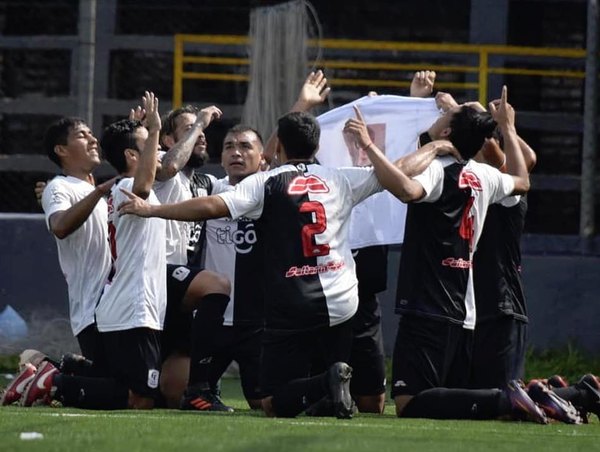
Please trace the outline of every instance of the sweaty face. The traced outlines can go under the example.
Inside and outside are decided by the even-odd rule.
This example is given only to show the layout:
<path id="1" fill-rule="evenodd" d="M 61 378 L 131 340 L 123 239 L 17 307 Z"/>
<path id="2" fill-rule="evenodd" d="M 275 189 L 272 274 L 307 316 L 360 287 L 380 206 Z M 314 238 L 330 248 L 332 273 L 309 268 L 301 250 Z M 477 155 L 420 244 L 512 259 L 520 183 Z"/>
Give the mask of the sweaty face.
<path id="1" fill-rule="evenodd" d="M 94 136 L 88 126 L 82 122 L 71 129 L 70 130 L 67 137 L 67 144 L 60 147 L 66 152 L 68 161 L 72 165 L 79 167 L 84 170 L 90 172 L 101 163 L 98 141 Z"/>
<path id="2" fill-rule="evenodd" d="M 224 140 L 223 148 L 221 158 L 221 162 L 230 180 L 230 183 L 235 184 L 247 176 L 258 172 L 261 166 L 263 155 L 263 146 L 255 133 L 251 131 L 227 134 Z"/>
<path id="3" fill-rule="evenodd" d="M 459 106 L 455 106 L 447 111 L 441 116 L 435 122 L 428 131 L 429 136 L 434 140 L 444 139 L 447 138 L 451 131 L 450 123 L 454 114 L 458 112 L 463 107 Z"/>
<path id="4" fill-rule="evenodd" d="M 178 142 L 185 136 L 186 132 L 190 130 L 197 119 L 197 115 L 190 113 L 183 113 L 176 118 L 175 121 L 176 126 L 173 135 L 174 141 Z M 188 162 L 188 166 L 195 167 L 201 166 L 208 157 L 206 150 L 207 144 L 205 136 L 203 132 L 201 132 L 195 144 L 189 161 Z"/>

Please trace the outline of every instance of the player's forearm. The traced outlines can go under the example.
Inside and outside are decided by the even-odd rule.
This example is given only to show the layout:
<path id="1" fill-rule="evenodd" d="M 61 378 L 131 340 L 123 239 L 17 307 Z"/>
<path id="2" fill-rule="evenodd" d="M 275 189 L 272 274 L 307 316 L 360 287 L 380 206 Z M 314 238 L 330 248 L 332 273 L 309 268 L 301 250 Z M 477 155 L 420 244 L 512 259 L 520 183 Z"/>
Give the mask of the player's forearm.
<path id="1" fill-rule="evenodd" d="M 537 163 L 537 157 L 535 152 L 521 137 L 517 135 L 518 143 L 524 158 L 526 167 L 529 173 Z"/>
<path id="2" fill-rule="evenodd" d="M 135 172 L 132 192 L 143 199 L 147 199 L 150 193 L 155 177 L 157 162 L 157 154 L 159 135 L 159 130 L 154 130 L 149 132 L 148 137 L 145 143 L 144 148 L 140 154 L 138 165 Z"/>
<path id="3" fill-rule="evenodd" d="M 437 154 L 437 149 L 438 145 L 434 142 L 430 142 L 411 153 L 397 160 L 394 164 L 408 177 L 413 177 L 423 172 L 431 163 L 435 158 Z"/>
<path id="4" fill-rule="evenodd" d="M 64 239 L 74 232 L 87 220 L 101 198 L 103 197 L 103 193 L 97 187 L 94 191 L 65 211 L 58 212 L 52 215 L 50 219 L 50 225 L 52 233 L 59 239 Z"/>
<path id="5" fill-rule="evenodd" d="M 525 161 L 514 126 L 503 126 L 502 131 L 504 139 L 504 145 L 506 157 L 506 169 L 508 174 L 514 176 L 515 180 L 515 185 L 514 194 L 522 194 L 528 192 L 530 185 L 529 178 L 529 174 L 526 166 Z"/>
<path id="6" fill-rule="evenodd" d="M 218 218 L 229 216 L 229 211 L 223 200 L 217 196 L 207 196 L 209 197 L 195 198 L 174 204 L 153 205 L 149 207 L 149 214 L 148 216 L 181 221 L 201 221 L 209 219 Z"/>
<path id="7" fill-rule="evenodd" d="M 201 123 L 197 122 L 186 132 L 184 137 L 179 141 L 170 149 L 166 153 L 163 157 L 161 168 L 157 170 L 156 179 L 162 181 L 167 180 L 173 177 L 187 164 L 198 138 L 204 129 Z"/>
<path id="8" fill-rule="evenodd" d="M 398 167 L 388 160 L 382 152 L 372 143 L 365 148 L 373 167 L 376 175 L 382 186 L 399 199 L 404 202 L 409 202 L 419 198 L 418 194 L 415 193 L 415 189 L 413 181 Z"/>

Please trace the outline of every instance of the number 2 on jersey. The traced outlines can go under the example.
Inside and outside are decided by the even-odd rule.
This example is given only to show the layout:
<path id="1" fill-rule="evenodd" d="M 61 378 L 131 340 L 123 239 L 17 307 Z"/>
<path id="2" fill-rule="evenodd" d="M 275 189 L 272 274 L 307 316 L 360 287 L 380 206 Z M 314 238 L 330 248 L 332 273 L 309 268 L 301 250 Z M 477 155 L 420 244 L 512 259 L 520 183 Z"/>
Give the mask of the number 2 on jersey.
<path id="1" fill-rule="evenodd" d="M 314 201 L 309 201 L 302 203 L 299 207 L 299 211 L 302 213 L 311 213 L 312 215 L 313 222 L 303 226 L 301 230 L 303 253 L 305 257 L 312 257 L 328 255 L 330 251 L 330 246 L 327 244 L 316 244 L 314 236 L 324 232 L 327 227 L 327 221 L 324 207 L 320 202 Z"/>

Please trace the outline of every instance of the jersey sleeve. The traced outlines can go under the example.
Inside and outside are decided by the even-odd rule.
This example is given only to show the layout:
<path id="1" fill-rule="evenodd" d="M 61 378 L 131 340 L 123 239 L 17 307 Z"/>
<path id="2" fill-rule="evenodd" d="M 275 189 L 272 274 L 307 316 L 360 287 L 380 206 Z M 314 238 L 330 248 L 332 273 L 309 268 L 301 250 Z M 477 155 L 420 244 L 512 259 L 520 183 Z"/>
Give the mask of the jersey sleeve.
<path id="1" fill-rule="evenodd" d="M 353 206 L 361 202 L 370 196 L 383 190 L 383 189 L 376 176 L 372 167 L 348 167 L 346 168 L 339 168 L 349 182 L 352 192 L 352 196 Z"/>
<path id="2" fill-rule="evenodd" d="M 46 187 L 42 195 L 42 207 L 44 211 L 47 226 L 50 227 L 49 219 L 54 213 L 67 210 L 74 204 L 72 194 L 65 184 L 61 183 L 60 179 L 53 179 Z"/>
<path id="3" fill-rule="evenodd" d="M 497 203 L 501 201 L 512 194 L 514 190 L 514 180 L 512 176 L 507 174 L 502 173 L 498 170 L 488 165 L 479 165 L 485 174 L 483 180 L 487 182 L 488 185 L 490 204 Z"/>
<path id="4" fill-rule="evenodd" d="M 421 184 L 426 194 L 416 202 L 426 202 L 431 203 L 436 201 L 440 198 L 443 189 L 444 175 L 444 169 L 442 164 L 437 158 L 420 174 L 414 177 L 413 180 Z"/>
<path id="5" fill-rule="evenodd" d="M 230 219 L 237 219 L 241 217 L 245 217 L 255 220 L 261 216 L 264 204 L 264 191 L 265 183 L 267 178 L 266 173 L 258 173 L 247 177 L 236 185 L 234 190 L 229 191 L 217 194 L 225 203 L 230 213 Z"/>

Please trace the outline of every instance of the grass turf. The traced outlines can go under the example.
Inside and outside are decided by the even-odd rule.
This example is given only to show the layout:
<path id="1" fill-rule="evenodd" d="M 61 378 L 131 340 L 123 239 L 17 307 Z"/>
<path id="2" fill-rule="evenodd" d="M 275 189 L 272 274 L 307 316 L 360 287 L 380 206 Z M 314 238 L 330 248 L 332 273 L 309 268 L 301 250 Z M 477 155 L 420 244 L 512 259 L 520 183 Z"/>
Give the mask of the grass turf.
<path id="1" fill-rule="evenodd" d="M 441 450 L 445 452 L 471 450 L 513 451 L 518 450 L 539 451 L 598 450 L 600 439 L 600 426 L 596 418 L 588 425 L 572 426 L 563 424 L 539 425 L 528 423 L 493 421 L 445 421 L 396 419 L 392 405 L 387 405 L 385 416 L 357 415 L 353 420 L 341 420 L 300 416 L 295 419 L 266 419 L 261 413 L 249 411 L 243 399 L 237 380 L 223 380 L 224 401 L 237 409 L 233 414 L 179 412 L 175 410 L 131 411 L 104 412 L 45 407 L 23 408 L 13 406 L 0 408 L 0 451 L 34 450 L 53 451 L 157 451 L 194 449 L 237 451 L 253 450 L 268 451 L 326 451 L 345 450 L 349 451 L 396 450 Z M 39 440 L 20 440 L 20 432 L 39 432 L 45 436 Z"/>

